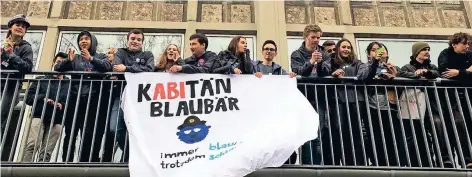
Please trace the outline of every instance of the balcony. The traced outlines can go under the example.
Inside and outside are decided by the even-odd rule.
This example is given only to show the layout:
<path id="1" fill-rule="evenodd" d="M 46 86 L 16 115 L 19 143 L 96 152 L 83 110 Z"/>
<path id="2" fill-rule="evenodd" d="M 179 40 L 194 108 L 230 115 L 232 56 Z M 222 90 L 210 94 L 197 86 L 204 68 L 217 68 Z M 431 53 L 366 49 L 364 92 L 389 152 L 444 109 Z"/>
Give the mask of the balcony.
<path id="1" fill-rule="evenodd" d="M 278 168 L 269 168 L 253 172 L 247 177 L 284 176 L 449 176 L 471 177 L 472 171 L 466 167 L 471 162 L 472 146 L 472 108 L 471 103 L 472 87 L 448 79 L 426 80 L 415 80 L 399 78 L 389 81 L 372 80 L 364 84 L 354 78 L 300 78 L 298 80 L 298 88 L 307 98 L 320 115 L 321 124 L 319 128 L 320 138 L 306 143 L 297 152 L 286 164 Z M 9 110 L 2 109 L 1 164 L 1 176 L 129 176 L 126 161 L 126 152 L 119 147 L 117 133 L 110 133 L 113 99 L 119 98 L 123 88 L 122 81 L 116 78 L 123 73 L 93 73 L 71 72 L 66 73 L 48 72 L 34 72 L 19 80 L 14 77 L 15 71 L 2 71 L 2 108 L 5 103 Z M 43 135 L 35 132 L 35 128 L 44 124 L 42 130 L 47 129 Z M 63 74 L 69 79 L 58 79 L 53 76 Z M 73 93 L 75 89 L 89 91 L 85 93 Z M 43 98 L 49 98 L 54 103 L 45 102 Z M 13 99 L 8 100 L 9 93 Z M 84 97 L 73 97 L 76 94 Z M 126 143 L 124 149 L 128 148 Z"/>

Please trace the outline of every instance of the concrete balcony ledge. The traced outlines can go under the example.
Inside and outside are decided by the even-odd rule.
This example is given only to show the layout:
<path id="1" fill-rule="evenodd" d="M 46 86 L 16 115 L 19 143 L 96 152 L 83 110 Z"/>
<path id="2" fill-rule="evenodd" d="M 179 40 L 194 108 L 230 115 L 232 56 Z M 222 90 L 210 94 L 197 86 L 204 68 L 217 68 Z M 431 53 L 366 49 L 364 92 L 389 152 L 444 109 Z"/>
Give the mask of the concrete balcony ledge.
<path id="1" fill-rule="evenodd" d="M 311 166 L 285 165 L 279 168 L 268 168 L 257 171 L 246 176 L 247 177 L 334 177 L 360 177 L 358 176 L 367 177 L 472 177 L 472 170 L 430 168 L 426 168 L 384 167 L 344 167 L 322 166 Z M 1 168 L 2 177 L 38 177 L 42 176 L 55 177 L 76 177 L 80 176 L 95 177 L 129 177 L 127 164 L 100 164 L 78 163 L 70 164 L 48 163 L 2 163 Z"/>

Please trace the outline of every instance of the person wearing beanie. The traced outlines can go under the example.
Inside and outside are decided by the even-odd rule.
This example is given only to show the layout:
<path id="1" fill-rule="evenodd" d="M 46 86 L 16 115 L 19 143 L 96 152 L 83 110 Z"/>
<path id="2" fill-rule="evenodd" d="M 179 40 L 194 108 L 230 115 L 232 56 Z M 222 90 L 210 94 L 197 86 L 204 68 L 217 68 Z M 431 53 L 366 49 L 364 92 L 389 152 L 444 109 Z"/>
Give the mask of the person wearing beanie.
<path id="1" fill-rule="evenodd" d="M 417 42 L 412 45 L 412 53 L 410 57 L 410 62 L 401 68 L 401 72 L 399 73 L 399 77 L 414 79 L 434 79 L 440 77 L 438 67 L 431 63 L 430 56 L 430 47 L 428 43 L 424 42 Z M 433 120 L 440 146 L 440 149 L 435 149 L 436 151 L 440 151 L 443 156 L 446 157 L 447 153 L 446 145 L 443 133 L 443 129 L 439 115 L 439 110 L 435 97 L 435 90 L 432 88 L 428 88 L 427 91 L 431 109 L 423 113 L 425 116 L 424 123 L 422 123 L 417 120 L 412 120 L 415 129 L 421 129 L 421 124 L 425 125 L 425 131 L 430 134 L 433 134 L 431 119 Z M 407 131 L 407 144 L 409 149 L 410 157 L 418 157 L 410 159 L 413 167 L 420 167 L 418 159 L 421 159 L 422 165 L 427 166 L 429 160 L 426 151 L 427 147 L 434 147 L 429 141 L 427 146 L 424 142 L 426 142 L 423 136 L 419 134 L 416 134 L 417 144 L 420 154 L 416 155 L 415 150 L 415 143 L 413 140 L 413 134 L 409 131 Z M 445 159 L 443 162 L 444 167 L 449 168 L 453 167 L 451 161 Z M 404 121 L 404 125 L 410 127 L 411 125 L 409 120 Z M 426 94 L 425 89 L 422 88 L 421 91 Z M 439 162 L 438 156 L 436 161 Z M 431 110 L 431 114 L 427 112 Z M 429 115 L 433 115 L 430 119 Z M 409 130 L 409 128 L 405 128 L 405 130 Z"/>
<path id="2" fill-rule="evenodd" d="M 400 77 L 411 78 L 417 78 L 434 79 L 440 77 L 439 70 L 438 72 L 438 67 L 433 64 L 431 64 L 430 55 L 430 47 L 428 43 L 424 42 L 418 42 L 412 45 L 412 54 L 410 57 L 410 63 L 402 67 L 399 75 Z"/>
<path id="3" fill-rule="evenodd" d="M 8 30 L 6 37 L 2 42 L 2 46 L 0 47 L 1 65 L 1 70 L 3 71 L 1 74 L 1 103 L 0 102 L 1 108 L 1 130 L 3 134 L 5 129 L 9 129 L 6 137 L 10 137 L 14 136 L 16 125 L 11 124 L 6 126 L 6 121 L 17 122 L 18 117 L 11 114 L 10 113 L 19 101 L 17 98 L 19 94 L 15 94 L 16 90 L 23 87 L 21 81 L 24 77 L 24 74 L 31 73 L 33 66 L 33 51 L 30 43 L 22 39 L 30 25 L 25 15 L 19 14 L 10 19 L 7 24 Z M 2 161 L 7 161 L 10 157 L 10 150 L 16 147 L 11 147 L 11 141 L 7 141 L 3 148 L 1 157 Z M 14 70 L 19 71 L 16 73 L 9 73 L 4 70 Z"/>
<path id="4" fill-rule="evenodd" d="M 94 35 L 88 31 L 81 31 L 77 38 L 77 45 L 80 49 L 76 52 L 73 48 L 69 48 L 68 53 L 68 58 L 58 62 L 55 66 L 55 71 L 63 72 L 70 71 L 82 71 L 84 74 L 75 74 L 71 76 L 70 91 L 69 101 L 66 110 L 66 120 L 64 121 L 65 133 L 62 156 L 64 162 L 72 162 L 74 156 L 75 148 L 74 144 L 69 144 L 70 142 L 75 143 L 77 135 L 80 128 L 82 134 L 82 147 L 79 162 L 89 162 L 89 155 L 92 153 L 90 162 L 100 162 L 99 158 L 101 141 L 105 130 L 109 93 L 110 87 L 106 87 L 100 80 L 104 79 L 104 75 L 90 74 L 86 74 L 88 72 L 107 72 L 112 71 L 112 65 L 106 54 L 97 52 L 98 41 Z M 111 161 L 111 157 L 109 149 L 105 149 L 105 155 L 102 157 L 107 159 L 102 161 Z M 93 143 L 93 149 L 91 149 Z"/>

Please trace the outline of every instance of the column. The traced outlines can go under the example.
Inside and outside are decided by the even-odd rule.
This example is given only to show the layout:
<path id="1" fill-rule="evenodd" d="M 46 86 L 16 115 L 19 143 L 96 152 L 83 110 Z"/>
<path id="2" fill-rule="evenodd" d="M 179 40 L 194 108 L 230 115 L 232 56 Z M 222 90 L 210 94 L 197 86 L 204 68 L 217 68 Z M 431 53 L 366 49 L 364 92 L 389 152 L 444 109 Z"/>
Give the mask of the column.
<path id="1" fill-rule="evenodd" d="M 277 45 L 278 51 L 278 56 L 273 60 L 277 63 L 283 66 L 284 69 L 289 70 L 289 57 L 288 53 L 286 28 L 285 17 L 285 12 L 284 1 L 254 1 L 255 17 L 255 21 L 257 28 L 257 38 L 256 47 L 257 51 L 251 51 L 256 53 L 256 59 L 261 58 L 261 54 L 260 54 L 262 47 L 264 41 L 270 39 L 275 41 Z"/>

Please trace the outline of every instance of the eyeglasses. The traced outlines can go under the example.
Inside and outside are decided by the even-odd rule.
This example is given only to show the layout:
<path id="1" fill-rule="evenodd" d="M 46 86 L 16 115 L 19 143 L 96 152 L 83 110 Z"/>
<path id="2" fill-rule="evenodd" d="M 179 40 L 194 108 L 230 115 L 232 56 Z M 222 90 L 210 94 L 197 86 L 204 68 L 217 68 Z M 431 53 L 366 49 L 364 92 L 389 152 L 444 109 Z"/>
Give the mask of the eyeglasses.
<path id="1" fill-rule="evenodd" d="M 274 52 L 277 50 L 274 48 L 264 48 L 263 51 L 267 51 Z"/>

